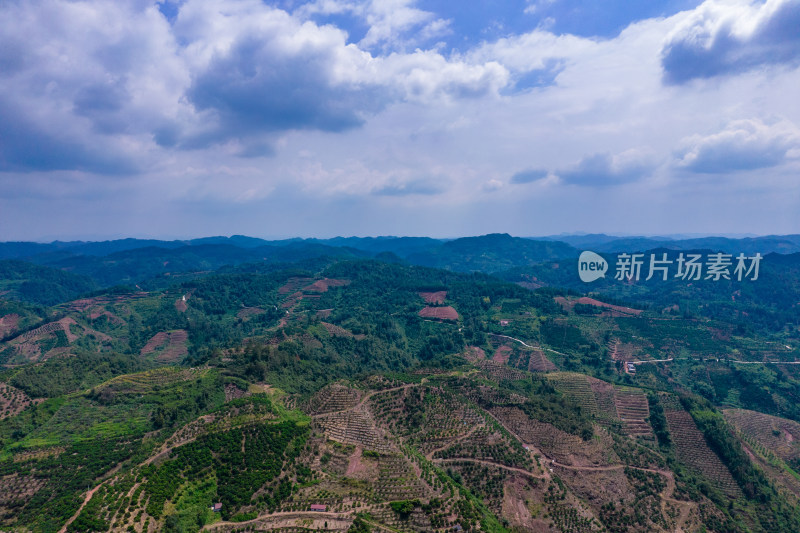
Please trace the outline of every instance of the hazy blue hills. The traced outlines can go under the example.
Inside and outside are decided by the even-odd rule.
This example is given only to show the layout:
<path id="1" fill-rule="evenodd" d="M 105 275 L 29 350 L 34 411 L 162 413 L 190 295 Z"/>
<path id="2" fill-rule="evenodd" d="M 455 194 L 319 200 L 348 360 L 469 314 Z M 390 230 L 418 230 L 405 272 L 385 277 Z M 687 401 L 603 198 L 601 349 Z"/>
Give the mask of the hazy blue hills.
<path id="1" fill-rule="evenodd" d="M 800 235 L 753 237 L 742 238 L 712 237 L 685 239 L 671 239 L 667 237 L 618 237 L 601 234 L 546 237 L 539 239 L 513 237 L 505 233 L 448 240 L 419 237 L 338 237 L 330 239 L 300 239 L 268 240 L 238 235 L 229 237 L 217 236 L 186 240 L 123 239 L 99 242 L 53 242 L 49 243 L 17 242 L 0 243 L 0 260 L 14 260 L 5 264 L 0 280 L 7 297 L 48 305 L 76 297 L 82 292 L 119 285 L 140 285 L 144 288 L 165 287 L 178 280 L 195 278 L 223 268 L 248 265 L 294 263 L 301 261 L 335 261 L 370 258 L 389 263 L 403 263 L 461 272 L 503 273 L 505 279 L 518 282 L 585 289 L 574 274 L 577 257 L 583 249 L 606 254 L 610 262 L 614 259 L 611 254 L 626 252 L 707 250 L 752 256 L 756 253 L 786 256 L 792 273 L 797 262 L 794 254 L 800 254 Z M 623 287 L 601 280 L 591 286 L 591 290 L 608 292 L 613 296 L 638 298 L 642 294 L 649 295 L 658 290 L 680 295 L 673 283 L 656 287 Z M 786 280 L 763 284 L 782 288 L 791 282 Z M 773 258 L 764 264 L 779 265 L 784 261 Z M 260 267 L 246 267 L 247 272 Z"/>
<path id="2" fill-rule="evenodd" d="M 98 285 L 92 278 L 53 268 L 45 267 L 17 260 L 0 260 L 0 298 L 8 298 L 27 301 L 45 305 L 52 305 L 73 299 L 84 293 L 97 289 Z"/>
<path id="3" fill-rule="evenodd" d="M 540 239 L 565 242 L 576 248 L 587 249 L 598 252 L 626 252 L 631 253 L 660 248 L 672 250 L 684 250 L 705 249 L 735 254 L 740 253 L 752 254 L 757 253 L 765 255 L 771 252 L 785 254 L 800 252 L 800 235 L 770 236 L 737 238 L 719 237 L 709 237 L 678 239 L 666 237 L 646 237 L 642 236 L 624 237 L 618 237 L 601 234 L 588 234 L 586 235 L 556 236 L 543 237 Z"/>
<path id="4" fill-rule="evenodd" d="M 536 264 L 555 259 L 577 257 L 579 251 L 566 243 L 542 241 L 513 237 L 507 234 L 492 234 L 478 237 L 468 237 L 446 242 L 434 249 L 409 255 L 406 259 L 412 264 L 458 271 L 473 271 L 490 272 L 503 270 L 517 266 Z"/>

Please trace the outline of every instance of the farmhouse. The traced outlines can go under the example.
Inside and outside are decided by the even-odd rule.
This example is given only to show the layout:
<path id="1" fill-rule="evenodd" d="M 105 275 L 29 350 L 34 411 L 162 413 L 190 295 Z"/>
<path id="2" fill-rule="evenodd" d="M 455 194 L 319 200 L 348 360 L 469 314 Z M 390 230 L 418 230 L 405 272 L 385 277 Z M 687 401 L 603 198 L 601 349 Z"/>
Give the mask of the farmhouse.
<path id="1" fill-rule="evenodd" d="M 222 507 L 222 503 L 215 503 L 211 506 L 211 510 L 214 512 L 221 512 Z"/>
<path id="2" fill-rule="evenodd" d="M 326 505 L 318 504 L 312 504 L 310 508 L 311 511 L 320 512 L 325 512 L 327 508 L 327 506 Z"/>

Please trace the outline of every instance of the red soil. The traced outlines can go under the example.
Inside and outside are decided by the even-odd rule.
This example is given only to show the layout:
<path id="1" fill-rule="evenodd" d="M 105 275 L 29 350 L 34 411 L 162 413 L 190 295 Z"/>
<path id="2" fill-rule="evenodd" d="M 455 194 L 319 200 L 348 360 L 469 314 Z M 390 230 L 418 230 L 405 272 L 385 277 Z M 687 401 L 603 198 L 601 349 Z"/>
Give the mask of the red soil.
<path id="1" fill-rule="evenodd" d="M 18 329 L 18 325 L 20 318 L 20 316 L 16 314 L 8 314 L 0 317 L 0 337 L 4 337 L 13 333 Z"/>
<path id="2" fill-rule="evenodd" d="M 179 360 L 188 353 L 187 345 L 188 337 L 188 333 L 184 330 L 177 330 L 170 332 L 160 332 L 153 336 L 141 350 L 141 355 L 146 355 L 158 351 L 162 351 L 156 356 L 156 360 L 163 362 L 171 362 Z"/>
<path id="3" fill-rule="evenodd" d="M 115 315 L 107 310 L 101 308 L 95 307 L 90 310 L 89 315 L 90 320 L 96 320 L 102 316 L 106 316 L 111 323 L 116 324 L 125 324 L 125 321 Z"/>
<path id="4" fill-rule="evenodd" d="M 353 337 L 360 340 L 366 337 L 362 334 L 354 334 L 350 331 L 346 329 L 340 327 L 326 322 L 321 322 L 321 324 L 332 336 L 339 337 Z"/>
<path id="5" fill-rule="evenodd" d="M 278 289 L 278 294 L 288 294 L 295 291 L 300 287 L 314 280 L 311 278 L 296 278 L 290 278 L 287 283 Z"/>
<path id="6" fill-rule="evenodd" d="M 72 343 L 80 337 L 73 333 L 69 326 L 78 324 L 71 317 L 66 317 L 58 321 L 66 335 L 68 342 Z M 99 334 L 103 336 L 97 338 L 105 338 L 111 340 L 108 336 L 104 334 Z"/>
<path id="7" fill-rule="evenodd" d="M 607 314 L 604 316 L 619 317 L 639 316 L 643 311 L 627 307 L 613 305 L 588 297 L 582 297 L 576 300 L 569 300 L 560 296 L 554 298 L 555 302 L 562 306 L 563 309 L 571 310 L 575 304 L 580 304 L 596 306 L 607 310 Z"/>
<path id="8" fill-rule="evenodd" d="M 164 332 L 159 332 L 152 337 L 141 350 L 140 354 L 145 355 L 153 352 L 165 345 L 168 339 L 168 334 Z"/>
<path id="9" fill-rule="evenodd" d="M 444 307 L 425 307 L 419 312 L 419 316 L 425 318 L 431 318 L 447 320 L 457 320 L 459 316 L 456 310 L 450 306 Z"/>
<path id="10" fill-rule="evenodd" d="M 420 292 L 419 294 L 424 300 L 428 304 L 443 304 L 446 299 L 447 291 L 440 291 L 436 292 Z"/>
<path id="11" fill-rule="evenodd" d="M 578 299 L 578 303 L 583 304 L 596 306 L 612 310 L 612 312 L 620 313 L 624 316 L 632 315 L 637 316 L 641 314 L 642 310 L 608 304 L 588 297 L 583 297 Z"/>
<path id="12" fill-rule="evenodd" d="M 254 315 L 258 315 L 262 314 L 266 312 L 265 310 L 258 307 L 248 307 L 240 310 L 237 314 L 237 318 L 245 319 L 249 317 Z"/>
<path id="13" fill-rule="evenodd" d="M 86 310 L 94 306 L 103 306 L 109 303 L 119 303 L 127 301 L 139 299 L 148 295 L 148 293 L 143 291 L 124 295 L 108 296 L 100 296 L 92 298 L 88 298 L 75 300 L 66 304 L 69 310 L 81 312 Z"/>
<path id="14" fill-rule="evenodd" d="M 330 287 L 337 287 L 346 286 L 350 284 L 350 280 L 346 280 L 332 279 L 324 278 L 326 279 L 319 280 L 303 288 L 304 291 L 319 292 L 323 293 L 327 291 Z"/>
<path id="15" fill-rule="evenodd" d="M 468 360 L 474 362 L 486 359 L 486 355 L 483 349 L 479 347 L 473 346 L 468 346 L 463 356 Z"/>
<path id="16" fill-rule="evenodd" d="M 504 364 L 508 362 L 510 355 L 512 351 L 511 347 L 507 346 L 508 345 L 504 345 L 497 348 L 492 358 L 493 361 Z"/>

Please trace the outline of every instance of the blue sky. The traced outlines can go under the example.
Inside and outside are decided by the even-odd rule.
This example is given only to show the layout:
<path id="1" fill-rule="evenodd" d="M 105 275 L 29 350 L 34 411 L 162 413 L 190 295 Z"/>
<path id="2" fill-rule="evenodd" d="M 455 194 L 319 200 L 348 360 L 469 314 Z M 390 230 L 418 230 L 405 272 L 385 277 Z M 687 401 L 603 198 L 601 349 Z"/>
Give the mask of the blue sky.
<path id="1" fill-rule="evenodd" d="M 451 237 L 501 231 L 521 236 L 581 231 L 634 234 L 715 233 L 799 233 L 800 225 L 800 0 L 739 0 L 638 2 L 541 0 L 451 2 L 442 0 L 165 0 L 9 0 L 0 4 L 0 240 L 107 238 L 123 236 L 178 237 L 239 233 L 265 237 L 359 235 L 424 235 Z"/>

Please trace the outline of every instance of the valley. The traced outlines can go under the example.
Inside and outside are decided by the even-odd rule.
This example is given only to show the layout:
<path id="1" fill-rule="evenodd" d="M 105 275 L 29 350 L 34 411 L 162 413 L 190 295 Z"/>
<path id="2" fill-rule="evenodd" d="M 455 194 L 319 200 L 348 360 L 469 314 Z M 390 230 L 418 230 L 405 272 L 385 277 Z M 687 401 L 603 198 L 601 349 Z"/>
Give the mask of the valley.
<path id="1" fill-rule="evenodd" d="M 3 336 L 0 352 L 0 530 L 48 532 L 123 531 L 140 533 L 162 531 L 610 531 L 791 531 L 800 529 L 800 421 L 797 329 L 754 327 L 716 315 L 675 313 L 661 304 L 662 295 L 641 294 L 638 300 L 580 294 L 554 286 L 531 289 L 498 276 L 334 254 L 279 263 L 257 262 L 183 273 L 165 287 L 162 281 L 100 287 L 51 305 L 14 298 L 1 301 Z M 753 312 L 748 302 L 740 302 L 742 313 Z M 37 276 L 28 266 L 17 275 Z"/>

